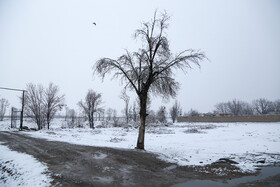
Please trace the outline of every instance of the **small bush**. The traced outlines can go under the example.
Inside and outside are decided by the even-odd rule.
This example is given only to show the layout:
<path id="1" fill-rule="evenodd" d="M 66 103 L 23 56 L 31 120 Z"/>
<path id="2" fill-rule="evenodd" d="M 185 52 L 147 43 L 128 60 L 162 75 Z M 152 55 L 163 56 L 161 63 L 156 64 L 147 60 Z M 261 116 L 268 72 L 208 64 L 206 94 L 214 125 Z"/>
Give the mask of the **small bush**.
<path id="1" fill-rule="evenodd" d="M 148 133 L 155 134 L 175 134 L 175 132 L 173 130 L 165 128 L 157 128 L 151 127 L 153 128 L 149 128 L 145 131 Z"/>
<path id="2" fill-rule="evenodd" d="M 191 133 L 206 133 L 202 131 L 201 131 L 196 128 L 190 128 L 192 129 L 188 129 L 183 132 L 188 134 Z"/>

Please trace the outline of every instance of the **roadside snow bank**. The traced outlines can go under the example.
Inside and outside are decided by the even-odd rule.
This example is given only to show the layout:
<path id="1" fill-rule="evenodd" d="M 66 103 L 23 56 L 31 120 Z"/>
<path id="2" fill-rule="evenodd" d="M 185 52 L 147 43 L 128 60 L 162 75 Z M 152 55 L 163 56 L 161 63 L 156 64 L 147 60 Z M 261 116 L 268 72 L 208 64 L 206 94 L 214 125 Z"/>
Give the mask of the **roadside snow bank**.
<path id="1" fill-rule="evenodd" d="M 37 186 L 35 187 L 51 186 L 51 182 L 52 180 L 47 173 L 49 172 L 46 165 L 39 162 L 33 157 L 29 155 L 10 150 L 9 148 L 5 146 L 0 142 L 0 186 Z"/>

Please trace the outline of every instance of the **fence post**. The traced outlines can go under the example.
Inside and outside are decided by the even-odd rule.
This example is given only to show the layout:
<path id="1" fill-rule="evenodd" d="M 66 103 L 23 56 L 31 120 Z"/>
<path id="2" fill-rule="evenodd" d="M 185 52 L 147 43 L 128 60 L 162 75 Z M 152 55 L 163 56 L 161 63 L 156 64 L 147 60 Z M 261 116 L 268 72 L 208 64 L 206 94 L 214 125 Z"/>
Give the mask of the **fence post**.
<path id="1" fill-rule="evenodd" d="M 22 108 L 21 112 L 20 125 L 20 129 L 22 132 L 23 121 L 23 117 L 24 103 L 24 94 L 25 90 L 23 90 L 22 101 Z"/>
<path id="2" fill-rule="evenodd" d="M 12 108 L 11 111 L 12 109 L 11 114 L 11 128 L 13 128 L 12 124 L 13 126 L 13 106 Z"/>

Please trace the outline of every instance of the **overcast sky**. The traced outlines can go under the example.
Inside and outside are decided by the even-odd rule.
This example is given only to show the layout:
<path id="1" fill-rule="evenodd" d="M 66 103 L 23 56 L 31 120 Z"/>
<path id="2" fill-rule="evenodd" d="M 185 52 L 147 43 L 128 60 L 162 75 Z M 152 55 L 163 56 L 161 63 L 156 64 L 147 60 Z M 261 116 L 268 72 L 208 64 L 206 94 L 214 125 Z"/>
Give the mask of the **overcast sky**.
<path id="1" fill-rule="evenodd" d="M 118 110 L 119 114 L 124 105 L 119 96 L 123 87 L 118 80 L 113 80 L 109 77 L 102 83 L 99 77 L 92 77 L 92 67 L 99 58 L 105 57 L 116 58 L 122 55 L 125 49 L 133 51 L 142 45 L 133 39 L 132 35 L 136 29 L 140 27 L 141 22 L 150 20 L 155 10 L 161 11 L 166 10 L 171 17 L 170 26 L 167 32 L 171 45 L 171 52 L 176 53 L 189 48 L 198 49 L 205 52 L 210 61 L 201 62 L 201 69 L 195 68 L 186 75 L 178 72 L 175 78 L 182 84 L 177 98 L 185 112 L 192 108 L 202 112 L 213 111 L 214 105 L 218 102 L 231 100 L 235 98 L 249 102 L 260 97 L 275 100 L 280 98 L 280 0 L 191 0 L 154 1 L 150 0 L 135 1 L 129 0 L 123 1 L 49 0 L 0 0 L 0 87 L 7 87 L 24 89 L 29 82 L 46 86 L 50 81 L 59 86 L 61 93 L 66 95 L 66 103 L 71 108 L 77 108 L 77 102 L 84 98 L 88 89 L 92 89 L 103 94 L 104 108 L 110 107 Z M 0 90 L 0 97 L 8 98 L 12 106 L 20 106 L 18 98 L 19 94 Z M 166 101 L 152 97 L 152 109 L 157 110 L 160 105 L 164 105 L 168 108 L 174 103 L 173 99 Z M 135 97 L 135 93 L 131 92 L 130 96 Z M 96 26 L 91 23 L 95 22 Z"/>

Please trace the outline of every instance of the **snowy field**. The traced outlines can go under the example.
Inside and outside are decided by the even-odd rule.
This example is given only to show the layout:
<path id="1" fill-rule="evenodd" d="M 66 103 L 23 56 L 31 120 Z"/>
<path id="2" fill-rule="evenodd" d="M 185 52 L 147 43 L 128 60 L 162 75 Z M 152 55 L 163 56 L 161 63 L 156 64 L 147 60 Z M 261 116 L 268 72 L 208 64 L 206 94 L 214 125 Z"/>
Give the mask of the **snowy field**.
<path id="1" fill-rule="evenodd" d="M 48 174 L 48 170 L 46 165 L 37 161 L 35 158 L 29 155 L 11 150 L 5 146 L 1 145 L 2 144 L 0 141 L 0 169 L 1 167 L 0 174 L 0 186 L 50 186 L 50 183 L 52 180 Z"/>
<path id="2" fill-rule="evenodd" d="M 228 158 L 238 163 L 237 166 L 243 171 L 254 171 L 256 166 L 265 165 L 270 165 L 275 163 L 279 163 L 280 157 L 280 123 L 177 123 L 167 126 L 146 127 L 145 148 L 147 152 L 156 153 L 160 159 L 180 165 L 203 165 L 210 164 L 222 158 Z M 138 132 L 138 128 L 123 128 L 117 127 L 89 129 L 91 128 L 60 128 L 65 126 L 63 120 L 56 120 L 49 131 L 45 129 L 38 131 L 26 131 L 21 133 L 27 134 L 34 137 L 47 139 L 51 141 L 60 141 L 83 145 L 97 146 L 119 148 L 134 149 L 136 143 Z M 10 130 L 7 123 L 0 123 L 1 129 L 6 130 Z M 34 124 L 28 124 L 34 128 Z"/>

